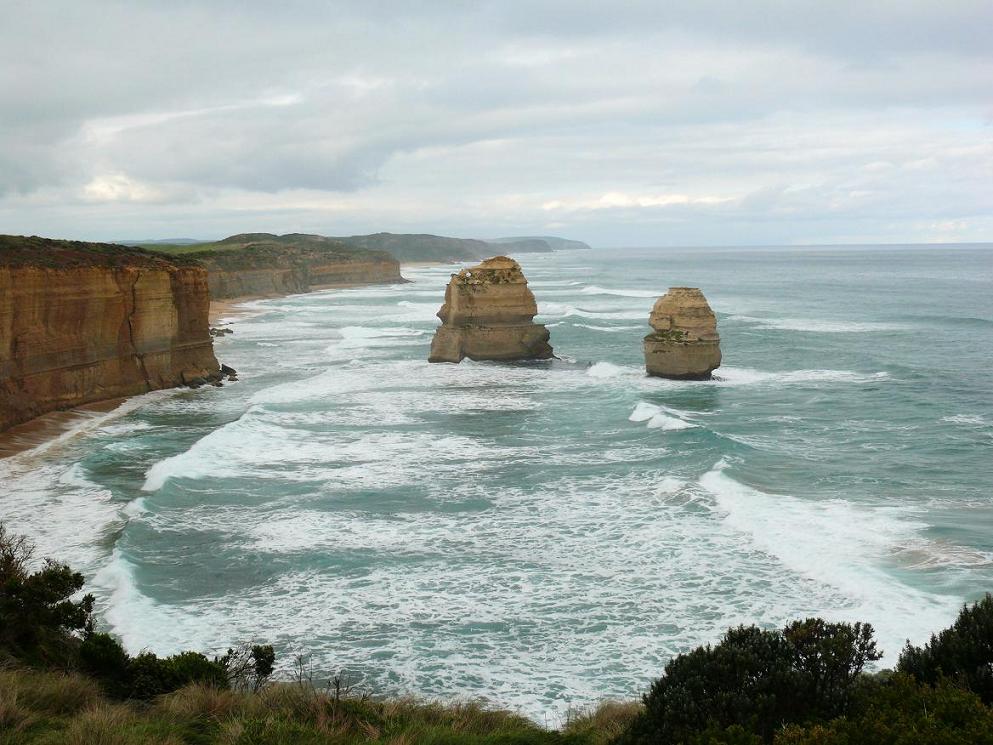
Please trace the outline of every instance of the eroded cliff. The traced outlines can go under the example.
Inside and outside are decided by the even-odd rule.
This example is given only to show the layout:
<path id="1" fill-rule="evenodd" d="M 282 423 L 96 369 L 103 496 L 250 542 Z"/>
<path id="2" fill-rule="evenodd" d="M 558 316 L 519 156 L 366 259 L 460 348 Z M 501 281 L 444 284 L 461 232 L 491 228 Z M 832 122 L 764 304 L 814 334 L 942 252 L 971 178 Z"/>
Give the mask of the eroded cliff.
<path id="1" fill-rule="evenodd" d="M 644 351 L 647 373 L 652 376 L 680 379 L 709 379 L 712 373 L 721 363 L 720 339 L 717 330 L 716 317 L 699 288 L 674 287 L 657 300 L 651 312 L 649 322 L 654 331 L 644 338 Z"/>
<path id="2" fill-rule="evenodd" d="M 504 256 L 497 256 L 453 275 L 446 289 L 445 301 L 437 315 L 443 321 L 432 340 L 429 362 L 459 362 L 466 357 L 475 360 L 549 359 L 553 356 L 549 333 L 545 326 L 532 322 L 537 310 L 536 301 L 517 262 Z"/>
<path id="3" fill-rule="evenodd" d="M 181 385 L 220 378 L 208 326 L 209 301 L 206 270 L 194 261 L 167 258 L 121 246 L 0 235 L 0 430 L 49 411 Z"/>
<path id="4" fill-rule="evenodd" d="M 241 234 L 214 243 L 183 249 L 182 255 L 197 259 L 207 268 L 211 299 L 230 299 L 239 297 L 284 295 L 337 286 L 404 282 L 397 259 L 383 251 L 365 250 L 347 246 L 336 240 L 315 235 L 295 234 L 280 236 L 269 234 Z"/>

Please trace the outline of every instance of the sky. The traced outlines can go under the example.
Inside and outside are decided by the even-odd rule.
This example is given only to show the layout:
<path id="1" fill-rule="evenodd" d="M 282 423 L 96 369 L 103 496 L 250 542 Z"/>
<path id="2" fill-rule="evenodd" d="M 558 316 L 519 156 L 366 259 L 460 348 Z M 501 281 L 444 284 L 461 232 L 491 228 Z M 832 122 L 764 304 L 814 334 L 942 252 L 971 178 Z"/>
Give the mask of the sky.
<path id="1" fill-rule="evenodd" d="M 244 0 L 156 1 L 0 0 L 0 232 L 99 240 L 182 237 L 215 238 L 246 231 L 322 233 L 427 232 L 468 237 L 556 234 L 603 246 L 739 245 L 993 241 L 993 3 L 989 0 L 777 0 L 607 1 L 541 0 L 488 2 Z"/>

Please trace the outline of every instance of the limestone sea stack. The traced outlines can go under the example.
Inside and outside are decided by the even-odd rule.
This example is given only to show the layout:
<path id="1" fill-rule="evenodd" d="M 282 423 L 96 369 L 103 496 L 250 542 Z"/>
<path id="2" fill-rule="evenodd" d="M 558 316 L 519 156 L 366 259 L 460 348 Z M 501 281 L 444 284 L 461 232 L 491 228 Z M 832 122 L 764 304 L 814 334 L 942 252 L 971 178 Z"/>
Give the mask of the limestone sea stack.
<path id="1" fill-rule="evenodd" d="M 549 331 L 543 325 L 532 322 L 538 307 L 518 262 L 504 256 L 495 256 L 453 275 L 446 289 L 445 302 L 437 314 L 442 322 L 432 341 L 429 362 L 458 362 L 467 357 L 474 360 L 502 360 L 547 359 L 553 357 Z"/>
<path id="2" fill-rule="evenodd" d="M 674 287 L 657 300 L 650 315 L 649 322 L 654 331 L 644 338 L 644 351 L 647 374 L 653 376 L 677 379 L 704 380 L 710 379 L 713 370 L 721 365 L 720 339 L 717 330 L 716 317 L 699 288 Z"/>

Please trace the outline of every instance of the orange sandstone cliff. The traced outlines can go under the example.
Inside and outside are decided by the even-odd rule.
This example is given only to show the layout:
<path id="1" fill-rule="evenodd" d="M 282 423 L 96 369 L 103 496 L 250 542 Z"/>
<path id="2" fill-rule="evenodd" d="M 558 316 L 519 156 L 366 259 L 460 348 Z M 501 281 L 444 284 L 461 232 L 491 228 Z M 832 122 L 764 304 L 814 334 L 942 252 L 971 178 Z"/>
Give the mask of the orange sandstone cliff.
<path id="1" fill-rule="evenodd" d="M 385 251 L 369 250 L 348 246 L 340 241 L 316 235 L 301 234 L 277 235 L 261 233 L 236 235 L 215 243 L 192 247 L 185 250 L 183 255 L 200 260 L 208 270 L 208 278 L 211 298 L 216 300 L 253 296 L 273 296 L 300 293 L 327 287 L 404 282 L 397 259 Z"/>
<path id="2" fill-rule="evenodd" d="M 216 381 L 220 377 L 208 325 L 209 296 L 206 270 L 196 262 L 160 256 L 141 250 L 119 246 L 0 235 L 0 430 L 50 411 L 181 385 Z"/>

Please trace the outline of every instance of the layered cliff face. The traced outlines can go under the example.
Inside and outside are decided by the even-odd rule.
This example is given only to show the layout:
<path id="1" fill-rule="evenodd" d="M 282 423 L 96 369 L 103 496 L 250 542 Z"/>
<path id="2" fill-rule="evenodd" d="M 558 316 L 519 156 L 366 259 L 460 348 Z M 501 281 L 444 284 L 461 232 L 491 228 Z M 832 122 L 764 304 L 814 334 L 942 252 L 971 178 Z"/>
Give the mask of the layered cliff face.
<path id="1" fill-rule="evenodd" d="M 208 326 L 209 301 L 206 270 L 194 262 L 169 260 L 143 251 L 117 246 L 0 235 L 0 430 L 49 411 L 181 385 L 220 379 Z"/>
<path id="2" fill-rule="evenodd" d="M 266 234 L 244 234 L 203 246 L 192 247 L 183 251 L 183 255 L 195 258 L 207 267 L 211 299 L 227 299 L 249 296 L 280 295 L 306 292 L 324 287 L 403 282 L 398 261 L 387 252 L 356 249 L 325 237 L 299 234 L 280 236 Z"/>
<path id="3" fill-rule="evenodd" d="M 704 296 L 698 288 L 673 287 L 656 302 L 650 315 L 650 324 L 654 331 L 644 338 L 644 353 L 648 375 L 678 379 L 708 379 L 721 362 L 720 339 L 717 331 L 716 318 Z"/>
<path id="4" fill-rule="evenodd" d="M 477 266 L 465 269 L 453 276 L 446 289 L 445 302 L 437 314 L 442 322 L 433 339 L 429 362 L 459 362 L 466 357 L 475 360 L 549 359 L 553 356 L 548 329 L 532 321 L 537 311 L 536 301 L 517 262 L 506 257 L 498 256 L 484 261 Z"/>

